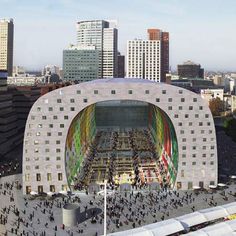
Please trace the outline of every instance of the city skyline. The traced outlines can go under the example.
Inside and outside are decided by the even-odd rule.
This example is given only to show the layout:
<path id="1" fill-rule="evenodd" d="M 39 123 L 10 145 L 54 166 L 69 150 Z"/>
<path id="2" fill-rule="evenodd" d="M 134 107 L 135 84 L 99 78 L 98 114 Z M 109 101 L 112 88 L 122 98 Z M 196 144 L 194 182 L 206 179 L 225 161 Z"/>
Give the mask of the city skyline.
<path id="1" fill-rule="evenodd" d="M 134 4 L 123 0 L 110 2 L 106 0 L 100 2 L 93 0 L 89 2 L 83 1 L 67 0 L 51 1 L 41 0 L 33 3 L 27 0 L 23 0 L 20 4 L 15 0 L 0 0 L 1 7 L 0 12 L 1 18 L 13 18 L 15 26 L 14 59 L 14 65 L 22 65 L 29 69 L 40 69 L 47 64 L 53 64 L 62 65 L 62 52 L 70 43 L 76 43 L 76 22 L 80 20 L 93 20 L 91 19 L 117 20 L 119 49 L 125 56 L 127 40 L 132 40 L 136 38 L 147 39 L 147 34 L 146 32 L 148 28 L 161 28 L 165 31 L 170 32 L 170 65 L 172 69 L 176 69 L 176 65 L 180 64 L 189 59 L 200 64 L 207 70 L 218 70 L 235 71 L 236 50 L 234 43 L 236 35 L 231 31 L 236 25 L 236 17 L 233 10 L 236 6 L 236 2 L 232 0 L 226 2 L 209 0 L 206 2 L 202 0 L 196 2 L 192 0 L 154 1 L 137 0 Z M 116 9 L 115 13 L 112 9 Z"/>

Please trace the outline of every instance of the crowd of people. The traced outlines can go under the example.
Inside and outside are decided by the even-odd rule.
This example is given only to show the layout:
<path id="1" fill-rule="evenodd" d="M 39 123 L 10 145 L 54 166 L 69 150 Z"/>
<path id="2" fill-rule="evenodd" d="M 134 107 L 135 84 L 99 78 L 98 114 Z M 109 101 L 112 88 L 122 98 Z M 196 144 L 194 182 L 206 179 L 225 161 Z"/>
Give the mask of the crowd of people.
<path id="1" fill-rule="evenodd" d="M 75 189 L 80 189 L 87 188 L 91 183 L 104 184 L 104 180 L 107 179 L 109 184 L 115 188 L 116 187 L 123 183 L 129 183 L 137 189 L 142 187 L 149 183 L 158 182 L 162 188 L 167 188 L 170 184 L 170 180 L 168 176 L 168 169 L 164 165 L 163 161 L 158 155 L 149 130 L 145 129 L 128 129 L 130 130 L 110 131 L 98 131 L 94 140 L 90 147 L 87 155 L 84 159 L 78 175 L 75 179 L 76 180 Z"/>
<path id="2" fill-rule="evenodd" d="M 88 235 L 94 236 L 103 234 L 104 214 L 104 195 L 81 193 L 79 196 L 75 195 L 58 195 L 53 197 L 31 196 L 23 196 L 20 182 L 21 175 L 17 181 L 12 177 L 11 181 L 6 177 L 0 179 L 0 195 L 1 199 L 0 206 L 0 229 L 4 229 L 0 232 L 3 236 L 16 235 L 42 236 L 51 235 L 57 236 Z M 125 192 L 108 190 L 107 199 L 107 228 L 108 232 L 114 232 L 129 229 L 164 220 L 181 215 L 193 212 L 200 209 L 228 203 L 234 201 L 236 194 L 235 185 L 230 185 L 227 189 L 217 190 L 216 193 L 196 191 L 178 191 L 164 190 L 155 191 L 141 190 Z M 69 228 L 62 224 L 62 209 L 65 204 L 77 202 L 80 206 L 80 211 L 77 225 Z"/>

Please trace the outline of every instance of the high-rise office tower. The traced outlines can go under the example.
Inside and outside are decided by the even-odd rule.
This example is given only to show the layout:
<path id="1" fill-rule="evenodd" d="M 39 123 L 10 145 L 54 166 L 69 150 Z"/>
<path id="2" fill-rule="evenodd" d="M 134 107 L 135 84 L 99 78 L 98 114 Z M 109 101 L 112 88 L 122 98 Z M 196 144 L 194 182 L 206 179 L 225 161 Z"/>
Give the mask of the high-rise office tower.
<path id="1" fill-rule="evenodd" d="M 119 52 L 118 55 L 118 78 L 124 78 L 125 76 L 125 56 L 120 54 Z"/>
<path id="2" fill-rule="evenodd" d="M 130 40 L 129 42 L 128 40 L 127 55 L 127 77 L 132 78 L 141 78 L 150 80 L 158 82 L 160 82 L 161 74 L 161 44 L 160 40 Z"/>
<path id="3" fill-rule="evenodd" d="M 166 75 L 169 71 L 169 32 L 163 32 L 158 29 L 148 29 L 148 40 L 136 40 L 128 41 L 127 54 L 127 76 L 132 78 L 133 77 L 140 77 L 146 79 L 152 80 L 158 82 L 166 82 Z"/>
<path id="4" fill-rule="evenodd" d="M 70 47 L 64 50 L 63 51 L 63 62 L 64 80 L 69 81 L 73 81 L 77 83 L 85 82 L 88 81 L 98 79 L 99 69 L 99 51 L 97 50 L 96 49 L 94 45 L 76 45 L 78 46 L 71 45 Z"/>
<path id="5" fill-rule="evenodd" d="M 13 40 L 14 28 L 13 19 L 8 20 L 4 19 L 1 19 L 0 22 L 0 70 L 7 70 L 9 76 L 12 76 L 13 66 Z"/>
<path id="6" fill-rule="evenodd" d="M 112 23 L 107 21 L 101 20 L 93 20 L 89 21 L 81 21 L 77 23 L 77 41 L 78 45 L 94 45 L 99 54 L 99 78 L 109 78 L 117 76 L 117 30 L 115 27 L 111 27 Z"/>
<path id="7" fill-rule="evenodd" d="M 178 71 L 178 75 L 182 78 L 204 78 L 204 69 L 200 67 L 202 66 L 199 64 L 197 64 L 191 61 L 187 61 L 182 64 L 177 66 Z"/>
<path id="8" fill-rule="evenodd" d="M 151 40 L 160 40 L 161 44 L 161 82 L 166 82 L 166 74 L 170 73 L 169 72 L 169 32 L 164 32 L 159 29 L 148 29 L 148 39 Z"/>

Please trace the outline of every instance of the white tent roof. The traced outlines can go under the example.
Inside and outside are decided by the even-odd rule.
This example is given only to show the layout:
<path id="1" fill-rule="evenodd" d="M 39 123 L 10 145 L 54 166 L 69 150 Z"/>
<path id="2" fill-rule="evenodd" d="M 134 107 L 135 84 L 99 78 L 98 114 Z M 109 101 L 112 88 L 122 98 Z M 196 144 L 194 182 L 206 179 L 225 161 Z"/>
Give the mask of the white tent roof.
<path id="1" fill-rule="evenodd" d="M 225 223 L 231 227 L 232 231 L 236 231 L 236 220 L 228 220 L 230 221 L 225 221 Z"/>
<path id="2" fill-rule="evenodd" d="M 223 207 L 219 206 L 218 207 L 208 208 L 203 210 L 197 211 L 203 214 L 206 218 L 208 221 L 212 221 L 213 220 L 222 218 L 228 216 L 228 213 L 227 212 Z"/>
<path id="3" fill-rule="evenodd" d="M 217 224 L 216 224 L 212 226 L 207 227 L 203 229 L 202 230 L 208 234 L 210 236 L 219 236 L 232 235 L 232 231 L 231 227 L 224 222 L 221 223 Z"/>
<path id="4" fill-rule="evenodd" d="M 182 224 L 178 221 L 174 219 L 168 219 L 170 220 L 163 221 L 148 225 L 142 227 L 152 232 L 153 234 L 153 236 L 163 236 L 175 233 L 184 230 L 184 228 Z"/>
<path id="5" fill-rule="evenodd" d="M 191 232 L 187 234 L 184 235 L 188 236 L 208 236 L 208 234 L 202 230 L 196 230 L 198 231 Z"/>
<path id="6" fill-rule="evenodd" d="M 192 226 L 197 225 L 202 223 L 207 222 L 207 218 L 202 213 L 198 212 L 195 212 L 185 215 L 175 218 L 175 219 L 179 221 L 183 224 L 185 228 L 188 228 Z"/>
<path id="7" fill-rule="evenodd" d="M 152 232 L 149 231 L 149 230 L 142 228 L 144 227 L 140 227 L 138 228 L 125 231 L 123 231 L 115 233 L 108 234 L 108 236 L 153 236 Z"/>
<path id="8" fill-rule="evenodd" d="M 226 212 L 227 211 L 229 215 L 236 214 L 236 202 L 233 202 L 222 206 L 225 210 L 226 208 Z"/>

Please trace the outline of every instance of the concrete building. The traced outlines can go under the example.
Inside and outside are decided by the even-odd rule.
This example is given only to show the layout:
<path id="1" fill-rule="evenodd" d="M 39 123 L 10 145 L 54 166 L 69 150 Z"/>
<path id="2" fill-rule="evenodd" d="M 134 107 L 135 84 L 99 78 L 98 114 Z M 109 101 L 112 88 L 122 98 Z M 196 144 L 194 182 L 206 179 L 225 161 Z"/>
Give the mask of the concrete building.
<path id="1" fill-rule="evenodd" d="M 102 20 L 92 20 L 90 21 L 81 21 L 77 22 L 77 44 L 86 46 L 89 45 L 93 45 L 98 52 L 98 58 L 99 70 L 97 78 L 101 78 L 105 77 L 107 78 L 112 77 L 116 77 L 117 75 L 117 29 L 114 27 L 109 27 L 112 25 L 111 22 Z"/>
<path id="2" fill-rule="evenodd" d="M 2 91 L 6 91 L 7 89 L 7 71 L 5 70 L 0 70 L 0 93 Z"/>
<path id="3" fill-rule="evenodd" d="M 148 39 L 151 40 L 160 40 L 161 42 L 161 82 L 166 82 L 166 76 L 169 72 L 169 32 L 164 32 L 159 29 L 148 29 L 148 35 L 149 35 Z"/>
<path id="4" fill-rule="evenodd" d="M 159 40 L 130 40 L 129 42 L 128 40 L 127 51 L 127 77 L 132 78 L 141 78 L 157 82 L 161 82 L 161 41 Z"/>
<path id="5" fill-rule="evenodd" d="M 98 78 L 99 76 L 99 52 L 94 45 L 76 45 L 78 46 L 71 45 L 69 48 L 63 51 L 63 66 L 64 80 L 67 81 L 73 81 L 79 83 L 93 80 Z"/>
<path id="6" fill-rule="evenodd" d="M 9 76 L 11 76 L 13 71 L 13 44 L 14 38 L 13 33 L 14 35 L 14 28 L 13 19 L 8 20 L 6 19 L 0 19 L 0 70 L 7 70 Z"/>
<path id="7" fill-rule="evenodd" d="M 224 101 L 224 90 L 222 89 L 201 89 L 200 92 L 202 98 L 207 101 L 208 105 L 210 100 L 218 97 L 218 99 L 219 97 L 221 101 Z"/>
<path id="8" fill-rule="evenodd" d="M 118 78 L 124 78 L 125 76 L 125 56 L 120 54 L 119 52 L 118 55 Z"/>
<path id="9" fill-rule="evenodd" d="M 191 61 L 188 61 L 182 64 L 177 66 L 178 71 L 178 75 L 182 78 L 204 78 L 204 69 L 200 67 L 202 66 L 199 64 L 195 64 L 195 63 Z"/>
<path id="10" fill-rule="evenodd" d="M 25 75 L 8 77 L 7 79 L 7 83 L 8 85 L 21 86 L 33 86 L 38 84 L 42 84 L 46 82 L 44 76 L 36 77 L 38 76 L 27 75 L 27 74 Z"/>
<path id="11" fill-rule="evenodd" d="M 206 102 L 197 94 L 182 88 L 166 84 L 140 79 L 101 79 L 55 90 L 38 99 L 34 104 L 28 116 L 25 132 L 23 158 L 23 190 L 24 194 L 34 191 L 39 192 L 59 191 L 73 189 L 73 181 L 71 182 L 80 167 L 83 160 L 86 156 L 92 138 L 96 129 L 96 114 L 94 110 L 97 104 L 105 102 L 114 102 L 116 107 L 125 101 L 132 106 L 133 102 L 146 103 L 152 107 L 152 113 L 149 124 L 154 140 L 159 140 L 154 144 L 159 146 L 161 161 L 165 162 L 169 175 L 172 180 L 171 189 L 190 189 L 197 185 L 206 188 L 210 185 L 217 185 L 218 175 L 216 136 L 213 118 Z M 171 131 L 168 137 L 162 139 L 166 134 L 164 128 L 162 133 L 154 132 L 157 124 L 159 131 L 161 126 Z M 117 120 L 122 124 L 124 120 L 123 112 L 118 114 L 122 118 Z M 110 116 L 104 116 L 103 125 Z"/>

